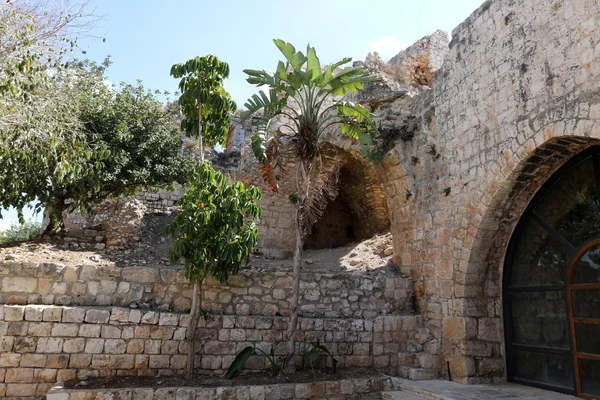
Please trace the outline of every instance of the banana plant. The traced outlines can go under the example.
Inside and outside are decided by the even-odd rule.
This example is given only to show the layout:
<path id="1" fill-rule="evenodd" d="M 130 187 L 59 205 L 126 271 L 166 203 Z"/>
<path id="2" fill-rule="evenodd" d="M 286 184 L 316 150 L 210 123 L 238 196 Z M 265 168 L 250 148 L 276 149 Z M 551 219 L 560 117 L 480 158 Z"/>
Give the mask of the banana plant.
<path id="1" fill-rule="evenodd" d="M 293 295 L 291 301 L 291 317 L 288 332 L 288 354 L 286 358 L 286 371 L 291 372 L 295 371 L 295 341 L 298 318 L 299 285 L 302 249 L 307 232 L 321 216 L 329 200 L 337 196 L 337 174 L 321 175 L 321 141 L 327 132 L 335 132 L 358 141 L 365 155 L 368 151 L 377 132 L 372 113 L 362 105 L 344 100 L 343 96 L 362 90 L 364 83 L 377 81 L 377 77 L 367 76 L 361 67 L 348 66 L 352 58 L 345 58 L 333 64 L 322 67 L 314 47 L 307 45 L 306 54 L 296 50 L 292 44 L 276 38 L 275 44 L 285 59 L 279 62 L 275 71 L 246 69 L 248 83 L 265 88 L 247 100 L 244 105 L 246 109 L 241 115 L 242 120 L 251 120 L 254 130 L 251 140 L 252 149 L 258 161 L 262 164 L 259 169 L 270 190 L 278 192 L 278 184 L 274 170 L 279 164 L 279 144 L 282 136 L 287 136 L 294 145 L 299 160 L 298 167 L 297 193 L 290 194 L 297 206 L 295 221 L 296 241 L 293 263 Z M 278 122 L 279 128 L 275 134 L 271 132 L 274 121 Z"/>

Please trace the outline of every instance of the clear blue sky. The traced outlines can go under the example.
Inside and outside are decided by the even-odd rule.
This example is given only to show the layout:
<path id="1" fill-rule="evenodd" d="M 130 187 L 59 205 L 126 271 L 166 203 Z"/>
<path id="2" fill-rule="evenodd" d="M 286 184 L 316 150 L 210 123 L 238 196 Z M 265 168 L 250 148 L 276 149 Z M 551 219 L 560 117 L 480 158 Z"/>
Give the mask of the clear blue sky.
<path id="1" fill-rule="evenodd" d="M 212 54 L 229 63 L 232 72 L 226 86 L 240 107 L 256 89 L 246 83 L 243 68 L 274 69 L 280 56 L 271 39 L 280 38 L 292 43 L 298 48 L 304 48 L 308 42 L 315 46 L 323 64 L 349 56 L 355 60 L 364 59 L 369 51 L 382 50 L 384 58 L 390 58 L 402 44 L 409 45 L 440 28 L 449 32 L 481 4 L 484 0 L 382 0 L 372 3 L 362 0 L 257 0 L 249 1 L 179 0 L 175 1 L 155 0 L 93 0 L 97 13 L 104 16 L 93 33 L 106 39 L 105 44 L 100 40 L 85 40 L 81 46 L 88 51 L 87 56 L 100 61 L 106 54 L 110 54 L 114 63 L 107 73 L 112 82 L 143 80 L 147 87 L 175 92 L 177 81 L 169 76 L 170 66 L 196 56 Z"/>
<path id="2" fill-rule="evenodd" d="M 98 38 L 87 37 L 80 40 L 80 47 L 88 53 L 84 57 L 101 62 L 110 53 L 113 63 L 108 72 L 108 78 L 112 83 L 132 82 L 140 78 L 147 88 L 176 92 L 177 81 L 169 76 L 170 66 L 194 57 L 212 54 L 231 64 L 231 75 L 225 86 L 240 107 L 257 89 L 246 83 L 242 69 L 274 69 L 281 56 L 272 42 L 272 38 L 281 38 L 303 49 L 309 41 L 315 47 L 323 65 L 348 56 L 356 60 L 363 60 L 369 51 L 378 51 L 384 59 L 389 59 L 404 47 L 441 28 L 449 33 L 481 4 L 484 0 L 382 0 L 372 3 L 362 0 L 255 0 L 251 1 L 231 0 L 227 1 L 211 0 L 91 0 L 91 5 L 102 18 L 91 33 Z M 16 220 L 16 213 L 12 210 L 3 214 L 4 220 L 0 220 L 0 229 L 4 229 Z"/>

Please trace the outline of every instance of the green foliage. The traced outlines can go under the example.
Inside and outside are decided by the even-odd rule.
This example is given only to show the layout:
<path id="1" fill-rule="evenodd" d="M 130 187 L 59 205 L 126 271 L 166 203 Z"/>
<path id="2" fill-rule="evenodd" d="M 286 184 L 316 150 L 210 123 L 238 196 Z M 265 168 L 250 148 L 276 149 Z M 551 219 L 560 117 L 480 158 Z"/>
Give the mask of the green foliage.
<path id="1" fill-rule="evenodd" d="M 242 262 L 248 262 L 251 249 L 256 245 L 258 232 L 255 221 L 262 213 L 257 203 L 261 198 L 261 193 L 258 188 L 251 186 L 247 188 L 240 181 L 229 185 L 224 175 L 211 167 L 208 163 L 204 162 L 197 167 L 188 183 L 189 189 L 177 203 L 181 210 L 173 221 L 167 226 L 166 233 L 173 237 L 174 244 L 170 254 L 171 263 L 177 263 L 182 257 L 185 261 L 186 278 L 193 283 L 201 283 L 208 275 L 224 283 L 230 274 L 237 273 Z"/>
<path id="2" fill-rule="evenodd" d="M 375 148 L 373 149 L 369 149 L 368 153 L 367 153 L 366 157 L 371 163 L 376 164 L 380 163 L 384 159 L 386 152 L 383 150 L 379 148 Z"/>
<path id="3" fill-rule="evenodd" d="M 231 120 L 231 115 L 237 108 L 229 93 L 223 88 L 223 82 L 229 75 L 229 65 L 211 54 L 203 57 L 196 57 L 184 63 L 172 65 L 171 75 L 176 78 L 180 78 L 179 87 L 181 94 L 179 101 L 184 117 L 181 126 L 189 136 L 195 136 L 202 135 L 202 140 L 209 146 L 225 142 Z M 201 118 L 199 118 L 199 109 L 202 105 Z"/>
<path id="4" fill-rule="evenodd" d="M 412 193 L 408 190 L 406 190 L 405 197 L 405 198 L 407 201 L 412 197 Z"/>
<path id="5" fill-rule="evenodd" d="M 252 137 L 252 148 L 258 160 L 263 163 L 269 163 L 269 126 L 274 117 L 286 117 L 290 120 L 282 126 L 287 128 L 289 135 L 296 137 L 298 152 L 302 159 L 311 160 L 316 154 L 318 140 L 328 129 L 336 125 L 341 127 L 342 134 L 353 138 L 359 141 L 365 154 L 377 132 L 370 111 L 358 104 L 334 98 L 333 96 L 343 96 L 363 89 L 363 83 L 375 81 L 377 78 L 366 76 L 360 67 L 341 67 L 352 61 L 349 57 L 322 69 L 314 47 L 307 45 L 307 55 L 295 50 L 294 46 L 281 40 L 274 40 L 275 44 L 287 61 L 279 61 L 276 72 L 246 69 L 247 81 L 257 86 L 267 86 L 269 91 L 253 95 L 245 104 L 246 110 L 241 115 L 242 121 L 251 118 L 256 130 Z"/>
<path id="6" fill-rule="evenodd" d="M 62 211 L 83 208 L 105 199 L 132 195 L 146 187 L 169 187 L 175 182 L 185 184 L 195 163 L 192 157 L 184 153 L 182 136 L 174 124 L 175 114 L 172 109 L 165 109 L 154 93 L 145 89 L 140 81 L 136 85 L 122 84 L 118 90 L 107 84 L 103 74 L 110 63 L 108 58 L 102 66 L 87 62 L 77 62 L 73 69 L 78 77 L 71 82 L 70 88 L 72 95 L 78 102 L 78 116 L 88 158 L 87 164 L 94 167 L 82 171 L 68 180 L 37 189 L 35 193 L 39 200 L 46 205 L 46 213 L 56 222 L 60 222 Z"/>
<path id="7" fill-rule="evenodd" d="M 332 363 L 332 369 L 334 373 L 337 371 L 337 360 L 325 345 L 320 344 L 320 340 L 317 336 L 316 341 L 312 339 L 312 334 L 307 333 L 303 344 L 302 359 L 302 368 L 304 368 L 306 364 L 309 364 L 314 373 L 314 364 L 324 355 L 327 357 L 331 357 Z"/>
<path id="8" fill-rule="evenodd" d="M 352 59 L 348 58 L 322 68 L 314 47 L 308 45 L 306 55 L 296 50 L 292 44 L 279 40 L 273 40 L 286 61 L 279 61 L 275 72 L 264 70 L 245 70 L 248 82 L 259 87 L 265 86 L 269 89 L 252 96 L 244 105 L 246 110 L 241 113 L 242 121 L 250 119 L 254 129 L 251 141 L 251 147 L 258 161 L 264 165 L 258 168 L 270 190 L 278 192 L 278 181 L 273 169 L 279 165 L 279 136 L 287 136 L 287 142 L 292 143 L 299 158 L 297 188 L 297 196 L 288 198 L 298 206 L 295 219 L 296 239 L 293 267 L 294 288 L 299 287 L 301 266 L 300 259 L 305 235 L 309 229 L 321 216 L 328 202 L 336 192 L 337 179 L 322 179 L 320 174 L 323 163 L 320 157 L 320 140 L 327 133 L 337 128 L 344 136 L 357 140 L 360 144 L 364 155 L 368 154 L 377 133 L 372 113 L 360 104 L 344 101 L 340 97 L 363 89 L 363 83 L 374 81 L 378 79 L 365 75 L 362 68 L 346 66 Z M 298 290 L 294 289 L 291 302 L 292 313 L 288 333 L 288 351 L 285 368 L 291 372 L 295 369 L 295 336 L 298 318 Z M 278 124 L 277 134 L 269 137 L 271 122 L 277 119 Z"/>
<path id="9" fill-rule="evenodd" d="M 2 190 L 0 204 L 4 209 L 12 205 L 16 208 L 23 224 L 22 208 L 27 204 L 35 200 L 37 193 L 74 180 L 92 168 L 87 162 L 91 156 L 80 133 L 81 122 L 78 116 L 78 101 L 72 96 L 71 83 L 75 77 L 67 61 L 76 45 L 73 37 L 84 30 L 91 17 L 81 8 L 71 8 L 67 2 L 19 1 L 5 1 L 0 3 L 0 186 Z"/>
<path id="10" fill-rule="evenodd" d="M 70 2 L 13 1 L 0 3 L 0 186 L 2 190 L 0 204 L 2 208 L 15 207 L 23 223 L 22 208 L 33 201 L 37 212 L 44 208 L 51 219 L 50 228 L 60 227 L 63 211 L 89 207 L 93 203 L 108 197 L 132 194 L 146 186 L 168 186 L 175 182 L 185 182 L 193 165 L 191 159 L 183 156 L 181 136 L 171 122 L 172 114 L 163 110 L 161 103 L 140 85 L 123 85 L 118 91 L 108 85 L 103 73 L 111 62 L 107 59 L 103 65 L 73 61 L 71 57 L 76 45 L 74 37 L 89 18 L 81 8 L 70 8 Z"/>
<path id="11" fill-rule="evenodd" d="M 32 221 L 28 221 L 22 224 L 12 223 L 9 229 L 4 231 L 0 231 L 0 244 L 15 242 L 28 241 L 34 239 L 40 235 L 41 224 L 38 222 Z"/>
<path id="12" fill-rule="evenodd" d="M 250 357 L 257 354 L 261 354 L 266 357 L 268 363 L 267 367 L 271 372 L 271 376 L 276 376 L 281 371 L 283 364 L 283 357 L 277 356 L 275 354 L 275 348 L 278 344 L 277 342 L 271 346 L 269 353 L 266 352 L 254 346 L 248 346 L 239 352 L 228 369 L 225 374 L 225 378 L 232 379 L 235 375 L 241 371 Z"/>
<path id="13" fill-rule="evenodd" d="M 449 187 L 445 187 L 447 188 L 444 188 L 443 192 L 445 196 L 448 196 L 451 192 L 451 188 Z"/>
<path id="14" fill-rule="evenodd" d="M 437 150 L 435 144 L 431 144 L 428 149 L 427 154 L 431 155 L 433 160 L 435 161 L 439 159 L 441 156 L 441 155 Z"/>

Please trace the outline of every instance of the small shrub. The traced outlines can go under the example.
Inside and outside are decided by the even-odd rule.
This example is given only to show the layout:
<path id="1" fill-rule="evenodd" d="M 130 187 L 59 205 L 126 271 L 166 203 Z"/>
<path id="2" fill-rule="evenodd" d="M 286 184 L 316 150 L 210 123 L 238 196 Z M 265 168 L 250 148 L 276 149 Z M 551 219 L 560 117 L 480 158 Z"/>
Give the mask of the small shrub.
<path id="1" fill-rule="evenodd" d="M 313 341 L 313 335 L 309 333 L 305 336 L 305 340 L 303 344 L 302 359 L 302 368 L 309 364 L 314 375 L 314 365 L 322 356 L 331 357 L 332 363 L 332 369 L 334 373 L 337 371 L 337 360 L 325 345 L 320 344 L 320 338 L 316 336 L 316 341 Z"/>
<path id="2" fill-rule="evenodd" d="M 275 376 L 282 370 L 284 357 L 276 356 L 275 351 L 278 342 L 274 342 L 271 346 L 270 352 L 268 353 L 254 346 L 249 346 L 243 349 L 236 357 L 228 369 L 224 378 L 231 379 L 238 373 L 239 373 L 251 356 L 257 354 L 261 354 L 267 358 L 267 369 L 271 371 L 271 376 Z"/>

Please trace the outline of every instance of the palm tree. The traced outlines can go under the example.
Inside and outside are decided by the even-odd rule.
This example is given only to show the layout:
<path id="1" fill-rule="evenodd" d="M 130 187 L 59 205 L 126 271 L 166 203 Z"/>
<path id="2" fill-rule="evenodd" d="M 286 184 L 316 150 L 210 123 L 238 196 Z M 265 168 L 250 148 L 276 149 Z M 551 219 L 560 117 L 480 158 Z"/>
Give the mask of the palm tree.
<path id="1" fill-rule="evenodd" d="M 295 219 L 296 243 L 293 260 L 293 292 L 291 302 L 291 317 L 288 329 L 288 344 L 285 371 L 295 372 L 295 346 L 298 317 L 299 288 L 302 250 L 307 233 L 315 222 L 321 217 L 328 202 L 337 196 L 337 179 L 339 168 L 336 163 L 331 167 L 331 160 L 324 160 L 322 140 L 325 133 L 337 128 L 342 135 L 358 140 L 365 154 L 369 149 L 373 139 L 377 133 L 371 112 L 362 106 L 342 99 L 344 95 L 362 90 L 364 82 L 374 82 L 377 78 L 365 75 L 362 68 L 346 66 L 352 59 L 346 58 L 322 69 L 314 47 L 308 45 L 306 55 L 295 49 L 293 45 L 282 40 L 273 40 L 287 61 L 279 61 L 276 72 L 264 70 L 243 70 L 248 75 L 247 82 L 260 87 L 265 85 L 268 89 L 252 96 L 245 104 L 247 111 L 242 112 L 241 119 L 246 120 L 250 118 L 255 129 L 252 139 L 252 149 L 261 166 L 259 170 L 271 190 L 278 191 L 278 186 L 273 169 L 278 167 L 280 139 L 285 136 L 292 144 L 299 161 L 297 175 L 297 193 L 290 194 L 290 199 L 297 205 Z M 277 133 L 271 134 L 271 123 L 277 119 L 281 124 Z M 325 162 L 329 164 L 328 173 L 323 173 Z"/>

